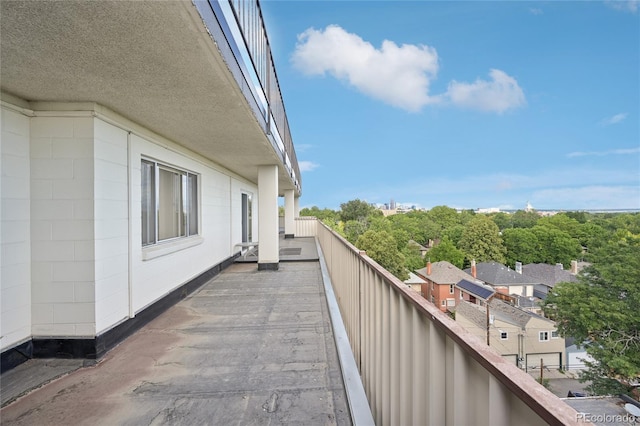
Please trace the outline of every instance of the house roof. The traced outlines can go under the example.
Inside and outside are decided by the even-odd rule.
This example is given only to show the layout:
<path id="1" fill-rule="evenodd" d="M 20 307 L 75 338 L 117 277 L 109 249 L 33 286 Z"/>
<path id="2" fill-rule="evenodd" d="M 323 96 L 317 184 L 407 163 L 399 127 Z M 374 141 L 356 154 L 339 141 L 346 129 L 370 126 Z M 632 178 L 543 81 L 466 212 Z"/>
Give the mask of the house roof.
<path id="1" fill-rule="evenodd" d="M 427 267 L 414 271 L 420 276 L 437 284 L 456 284 L 461 280 L 478 281 L 469 274 L 446 261 L 439 261 L 431 264 L 431 274 L 427 274 Z"/>
<path id="2" fill-rule="evenodd" d="M 553 287 L 560 282 L 578 282 L 577 278 L 569 271 L 563 269 L 559 266 L 540 263 L 522 265 L 522 270 L 523 274 L 536 279 L 541 283 L 546 285 L 549 287 Z"/>
<path id="3" fill-rule="evenodd" d="M 547 318 L 506 303 L 498 299 L 493 298 L 489 302 L 489 312 L 495 319 L 515 325 L 524 328 L 532 318 L 537 318 L 555 324 L 555 323 Z M 486 307 L 481 307 L 465 301 L 461 301 L 456 308 L 456 313 L 459 313 L 469 319 L 473 322 L 480 326 L 486 325 Z"/>
<path id="4" fill-rule="evenodd" d="M 484 300 L 486 300 L 495 294 L 495 290 L 494 289 L 484 285 L 466 280 L 462 280 L 456 284 L 456 288 L 457 287 L 472 295 Z"/>
<path id="5" fill-rule="evenodd" d="M 486 306 L 481 306 L 465 301 L 461 301 L 456 307 L 456 319 L 458 315 L 465 317 L 476 325 L 476 326 L 484 328 L 486 325 L 487 319 Z M 530 317 L 523 316 L 515 318 L 499 310 L 494 310 L 492 305 L 490 302 L 489 313 L 494 319 L 517 326 L 521 328 L 525 328 L 527 322 L 529 321 Z"/>
<path id="6" fill-rule="evenodd" d="M 519 273 L 502 264 L 495 262 L 483 262 L 476 265 L 477 279 L 481 280 L 488 284 L 495 286 L 530 285 L 539 284 L 540 280 Z M 468 268 L 464 271 L 470 273 L 472 269 Z"/>
<path id="7" fill-rule="evenodd" d="M 426 283 L 424 279 L 415 274 L 411 272 L 409 272 L 409 278 L 403 282 L 406 284 L 422 284 Z"/>
<path id="8" fill-rule="evenodd" d="M 538 284 L 534 286 L 533 295 L 533 296 L 543 300 L 546 299 L 547 294 L 550 287 L 546 285 L 542 284 Z"/>

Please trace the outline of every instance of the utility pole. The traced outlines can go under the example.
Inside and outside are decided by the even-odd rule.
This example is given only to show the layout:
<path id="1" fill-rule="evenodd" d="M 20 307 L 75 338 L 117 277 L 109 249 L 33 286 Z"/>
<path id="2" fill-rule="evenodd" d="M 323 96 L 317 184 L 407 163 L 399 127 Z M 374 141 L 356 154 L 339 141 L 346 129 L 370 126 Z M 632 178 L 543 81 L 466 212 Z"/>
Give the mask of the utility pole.
<path id="1" fill-rule="evenodd" d="M 486 342 L 489 347 L 490 345 L 490 319 L 489 304 L 487 300 L 486 305 Z"/>

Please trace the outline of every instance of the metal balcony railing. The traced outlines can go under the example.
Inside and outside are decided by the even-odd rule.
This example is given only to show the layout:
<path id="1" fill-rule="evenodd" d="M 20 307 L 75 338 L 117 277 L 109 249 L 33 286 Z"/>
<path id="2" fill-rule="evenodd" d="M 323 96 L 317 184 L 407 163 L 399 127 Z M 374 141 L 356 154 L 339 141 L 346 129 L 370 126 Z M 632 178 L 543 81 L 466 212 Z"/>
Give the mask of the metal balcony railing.
<path id="1" fill-rule="evenodd" d="M 208 0 L 211 7 L 221 24 L 223 32 L 228 41 L 236 45 L 231 48 L 241 70 L 245 83 L 252 94 L 265 122 L 266 132 L 274 137 L 275 143 L 281 151 L 283 163 L 289 171 L 298 189 L 301 189 L 301 176 L 299 166 L 292 139 L 278 79 L 260 5 L 258 0 Z"/>
<path id="2" fill-rule="evenodd" d="M 298 218 L 296 222 L 296 236 L 315 236 L 319 242 L 363 384 L 375 422 L 379 425 L 503 425 L 578 424 L 577 412 L 482 342 L 367 256 L 319 221 L 309 218 Z"/>

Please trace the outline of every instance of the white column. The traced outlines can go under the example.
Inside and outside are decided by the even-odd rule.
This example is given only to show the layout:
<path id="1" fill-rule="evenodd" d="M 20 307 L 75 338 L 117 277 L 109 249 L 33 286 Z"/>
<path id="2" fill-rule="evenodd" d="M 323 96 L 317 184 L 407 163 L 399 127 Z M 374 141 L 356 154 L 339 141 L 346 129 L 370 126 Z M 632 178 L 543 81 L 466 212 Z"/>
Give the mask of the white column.
<path id="1" fill-rule="evenodd" d="M 299 201 L 300 197 L 295 197 L 294 200 L 294 217 L 296 218 L 300 217 L 300 205 Z"/>
<path id="2" fill-rule="evenodd" d="M 285 201 L 285 239 L 294 238 L 295 232 L 295 214 L 294 193 L 294 189 L 289 189 L 284 191 Z"/>
<path id="3" fill-rule="evenodd" d="M 278 208 L 278 169 L 276 165 L 269 165 L 265 166 L 259 166 L 258 175 L 258 213 L 258 240 L 259 244 L 258 255 L 258 270 L 277 270 L 279 262 L 279 244 L 278 233 L 279 229 Z"/>

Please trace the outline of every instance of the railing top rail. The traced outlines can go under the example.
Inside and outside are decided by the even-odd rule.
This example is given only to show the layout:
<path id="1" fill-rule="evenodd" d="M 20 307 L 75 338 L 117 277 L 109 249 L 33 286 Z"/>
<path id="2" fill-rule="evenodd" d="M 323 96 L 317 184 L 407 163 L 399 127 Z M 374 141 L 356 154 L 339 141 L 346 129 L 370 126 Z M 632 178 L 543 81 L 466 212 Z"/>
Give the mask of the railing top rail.
<path id="1" fill-rule="evenodd" d="M 319 224 L 338 239 L 366 264 L 370 268 L 419 311 L 469 354 L 477 362 L 544 420 L 550 424 L 576 424 L 576 411 L 567 404 L 558 404 L 558 398 L 523 372 L 516 366 L 510 363 L 489 347 L 480 339 L 469 332 L 414 291 L 410 289 L 401 281 L 360 250 L 330 228 L 325 224 L 318 220 Z"/>

